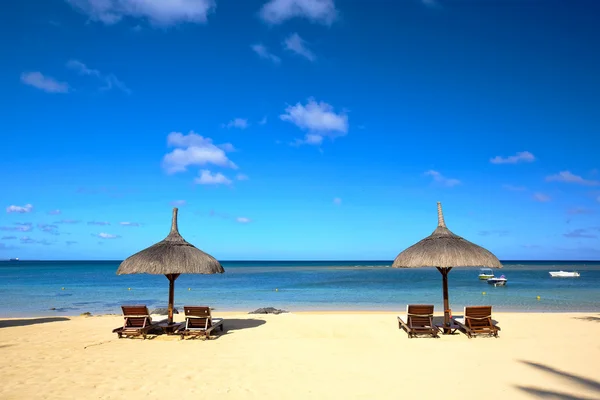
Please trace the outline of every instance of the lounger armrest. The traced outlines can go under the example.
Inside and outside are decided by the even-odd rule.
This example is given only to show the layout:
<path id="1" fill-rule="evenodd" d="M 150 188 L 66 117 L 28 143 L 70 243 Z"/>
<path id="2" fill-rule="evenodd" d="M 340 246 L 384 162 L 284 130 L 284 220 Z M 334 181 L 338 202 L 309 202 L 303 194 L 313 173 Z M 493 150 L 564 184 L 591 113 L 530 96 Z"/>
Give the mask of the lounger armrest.
<path id="1" fill-rule="evenodd" d="M 408 321 L 405 321 L 405 318 L 404 318 L 400 316 L 398 316 L 397 319 L 400 324 L 408 329 L 409 329 L 408 325 Z"/>

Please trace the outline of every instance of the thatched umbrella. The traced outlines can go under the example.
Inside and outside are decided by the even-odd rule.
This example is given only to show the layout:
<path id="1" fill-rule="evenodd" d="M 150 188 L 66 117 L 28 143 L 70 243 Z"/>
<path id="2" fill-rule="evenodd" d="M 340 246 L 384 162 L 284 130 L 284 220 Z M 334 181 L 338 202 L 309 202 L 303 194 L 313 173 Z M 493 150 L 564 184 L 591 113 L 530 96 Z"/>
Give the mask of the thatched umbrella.
<path id="1" fill-rule="evenodd" d="M 444 322 L 445 328 L 450 326 L 450 314 L 448 295 L 448 273 L 455 267 L 479 267 L 502 268 L 499 259 L 489 251 L 454 234 L 446 227 L 440 202 L 438 202 L 438 226 L 432 234 L 400 253 L 396 258 L 392 266 L 396 268 L 436 267 L 442 275 L 443 280 Z M 448 334 L 448 329 L 444 330 Z"/>
<path id="2" fill-rule="evenodd" d="M 183 273 L 190 274 L 208 274 L 223 273 L 224 269 L 219 262 L 209 254 L 205 253 L 183 239 L 178 231 L 177 220 L 178 209 L 174 207 L 173 211 L 171 231 L 165 239 L 125 259 L 118 268 L 117 275 L 142 273 L 157 274 L 165 275 L 169 280 L 169 293 L 168 320 L 169 324 L 173 324 L 174 284 L 175 280 Z"/>

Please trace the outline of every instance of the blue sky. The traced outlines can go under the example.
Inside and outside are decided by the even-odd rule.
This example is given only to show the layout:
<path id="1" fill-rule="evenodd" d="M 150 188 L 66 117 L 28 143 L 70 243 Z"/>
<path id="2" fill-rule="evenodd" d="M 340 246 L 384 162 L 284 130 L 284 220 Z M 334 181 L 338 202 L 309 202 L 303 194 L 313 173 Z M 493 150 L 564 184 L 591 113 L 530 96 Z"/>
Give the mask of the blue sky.
<path id="1" fill-rule="evenodd" d="M 450 230 L 493 251 L 500 259 L 600 259 L 600 166 L 598 159 L 600 128 L 600 28 L 596 22 L 600 6 L 596 1 L 474 1 L 186 0 L 155 2 L 148 0 L 24 0 L 3 6 L 2 24 L 12 32 L 0 38 L 4 56 L 0 76 L 2 148 L 0 186 L 0 258 L 69 259 L 121 259 L 162 239 L 168 233 L 172 206 L 180 206 L 180 231 L 189 242 L 220 259 L 389 259 L 433 231 L 437 223 L 436 202 L 441 200 Z"/>

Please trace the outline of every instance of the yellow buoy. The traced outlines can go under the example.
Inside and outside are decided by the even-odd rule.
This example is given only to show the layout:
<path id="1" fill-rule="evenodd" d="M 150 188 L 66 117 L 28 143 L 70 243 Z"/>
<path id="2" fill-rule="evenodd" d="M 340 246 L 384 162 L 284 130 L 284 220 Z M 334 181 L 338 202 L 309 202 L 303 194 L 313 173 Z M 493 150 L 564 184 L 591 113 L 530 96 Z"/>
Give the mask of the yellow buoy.
<path id="1" fill-rule="evenodd" d="M 538 294 L 537 299 L 538 300 L 542 299 L 541 298 Z"/>
<path id="2" fill-rule="evenodd" d="M 188 288 L 188 291 L 192 290 L 190 289 L 192 288 Z"/>
<path id="3" fill-rule="evenodd" d="M 61 290 L 65 290 L 64 286 L 63 288 L 62 286 Z"/>
<path id="4" fill-rule="evenodd" d="M 131 290 L 131 288 L 128 288 L 128 290 Z"/>
<path id="5" fill-rule="evenodd" d="M 486 292 L 482 292 L 482 295 L 486 295 Z"/>
<path id="6" fill-rule="evenodd" d="M 277 293 L 278 289 L 278 288 L 276 288 L 275 290 Z"/>

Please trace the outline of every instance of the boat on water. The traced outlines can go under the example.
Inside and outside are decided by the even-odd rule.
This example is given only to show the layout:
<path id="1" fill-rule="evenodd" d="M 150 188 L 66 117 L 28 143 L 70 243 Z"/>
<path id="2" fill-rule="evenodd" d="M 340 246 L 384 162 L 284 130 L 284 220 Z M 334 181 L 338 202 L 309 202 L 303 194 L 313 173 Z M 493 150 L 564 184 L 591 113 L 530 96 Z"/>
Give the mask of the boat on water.
<path id="1" fill-rule="evenodd" d="M 9 261 L 12 262 L 18 262 L 19 260 L 19 258 L 10 258 Z"/>
<path id="2" fill-rule="evenodd" d="M 564 271 L 560 270 L 562 271 L 552 271 L 548 273 L 552 276 L 550 277 L 580 277 L 580 273 L 575 271 Z"/>
<path id="3" fill-rule="evenodd" d="M 487 278 L 487 283 L 490 284 L 491 284 L 494 286 L 505 286 L 507 282 L 507 280 L 504 275 L 499 276 L 501 277 L 496 277 L 488 279 Z"/>
<path id="4" fill-rule="evenodd" d="M 490 268 L 482 268 L 481 270 L 480 268 L 479 279 L 482 280 L 487 280 L 491 278 L 494 278 L 494 274 L 492 269 Z"/>

